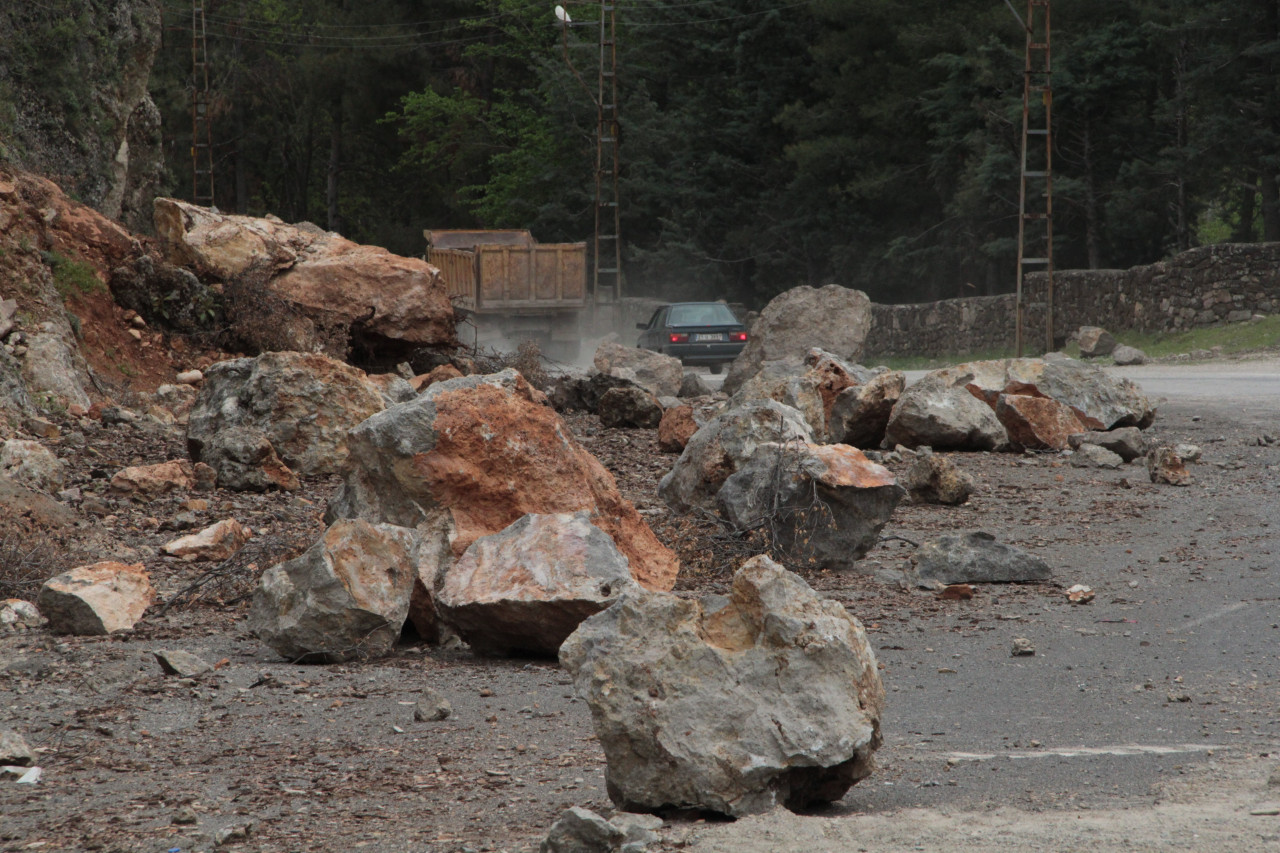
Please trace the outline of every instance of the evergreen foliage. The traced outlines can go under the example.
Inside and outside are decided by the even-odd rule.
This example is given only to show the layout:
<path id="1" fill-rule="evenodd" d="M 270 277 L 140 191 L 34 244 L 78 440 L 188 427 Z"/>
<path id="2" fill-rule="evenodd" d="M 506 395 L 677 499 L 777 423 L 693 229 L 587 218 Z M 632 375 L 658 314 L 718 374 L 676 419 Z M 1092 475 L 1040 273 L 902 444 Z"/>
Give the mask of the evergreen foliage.
<path id="1" fill-rule="evenodd" d="M 877 302 L 903 302 L 1011 291 L 1016 253 L 1023 34 L 1001 0 L 619 0 L 618 18 L 623 224 L 628 292 L 682 299 L 727 298 L 757 306 L 788 287 L 836 282 L 864 290 Z M 226 0 L 208 7 L 219 205 L 224 209 L 313 222 L 405 254 L 421 254 L 423 228 L 528 227 L 543 241 L 590 240 L 593 223 L 599 3 L 562 1 L 575 23 L 563 28 L 546 0 Z M 1280 239 L 1280 9 L 1274 0 L 1077 0 L 1055 4 L 1053 20 L 1056 257 L 1059 268 L 1126 266 L 1152 261 L 1208 240 Z M 166 5 L 167 37 L 152 89 L 174 140 L 170 165 L 175 195 L 189 194 L 190 10 Z"/>

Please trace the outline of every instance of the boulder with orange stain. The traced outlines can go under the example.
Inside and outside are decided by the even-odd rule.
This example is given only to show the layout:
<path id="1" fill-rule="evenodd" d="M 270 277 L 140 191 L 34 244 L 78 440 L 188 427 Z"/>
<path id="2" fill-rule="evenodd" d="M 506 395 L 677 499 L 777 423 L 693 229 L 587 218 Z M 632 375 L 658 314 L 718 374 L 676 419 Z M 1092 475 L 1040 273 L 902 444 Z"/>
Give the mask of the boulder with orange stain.
<path id="1" fill-rule="evenodd" d="M 80 635 L 103 635 L 132 628 L 155 599 L 155 591 L 142 564 L 128 564 L 106 561 L 76 568 L 45 581 L 37 600 L 37 608 L 48 620 L 50 629 L 53 633 Z"/>
<path id="2" fill-rule="evenodd" d="M 633 578 L 647 588 L 664 590 L 672 588 L 679 568 L 675 555 L 659 542 L 631 503 L 621 496 L 612 475 L 574 439 L 544 395 L 511 368 L 495 374 L 464 377 L 431 385 L 415 400 L 374 415 L 351 431 L 347 444 L 349 456 L 343 484 L 329 506 L 326 519 L 357 518 L 429 531 L 449 542 L 445 560 L 456 560 L 478 538 L 497 533 L 525 515 L 587 512 L 590 522 L 608 534 L 628 560 Z"/>
<path id="3" fill-rule="evenodd" d="M 769 532 L 770 546 L 776 555 L 818 568 L 847 569 L 876 544 L 880 531 L 906 493 L 887 469 L 868 460 L 861 451 L 846 445 L 819 445 L 796 442 L 762 444 L 745 464 L 726 480 L 716 496 L 722 514 L 739 529 L 763 529 Z"/>

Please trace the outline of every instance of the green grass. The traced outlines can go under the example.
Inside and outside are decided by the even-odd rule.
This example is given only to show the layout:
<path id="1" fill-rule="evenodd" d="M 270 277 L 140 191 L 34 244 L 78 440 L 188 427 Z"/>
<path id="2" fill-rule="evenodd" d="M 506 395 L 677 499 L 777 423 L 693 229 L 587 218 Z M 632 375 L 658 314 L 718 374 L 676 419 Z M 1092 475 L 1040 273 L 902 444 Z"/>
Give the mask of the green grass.
<path id="1" fill-rule="evenodd" d="M 105 292 L 106 286 L 98 277 L 93 268 L 88 264 L 82 261 L 66 257 L 55 252 L 46 252 L 42 258 L 52 271 L 56 289 L 64 299 L 76 291 L 86 295 L 98 292 Z"/>
<path id="2" fill-rule="evenodd" d="M 1148 333 L 1124 332 L 1115 334 L 1117 341 L 1142 350 L 1150 357 L 1162 357 L 1221 347 L 1223 355 L 1259 350 L 1280 345 L 1280 316 L 1269 316 L 1257 322 L 1244 322 L 1214 326 L 1173 333 Z"/>
<path id="3" fill-rule="evenodd" d="M 1226 324 L 1173 333 L 1145 333 L 1133 331 L 1112 332 L 1117 342 L 1140 349 L 1151 358 L 1159 358 L 1190 353 L 1197 350 L 1207 351 L 1219 346 L 1223 355 L 1246 353 L 1280 346 L 1280 315 L 1266 317 L 1260 321 Z M 1011 348 L 1007 350 L 989 350 L 933 357 L 898 357 L 878 359 L 874 361 L 897 370 L 931 370 L 971 361 L 1011 358 L 1015 355 Z M 1072 358 L 1079 358 L 1079 346 L 1070 342 L 1062 351 Z M 1097 364 L 1110 364 L 1112 359 L 1106 357 L 1093 360 Z"/>

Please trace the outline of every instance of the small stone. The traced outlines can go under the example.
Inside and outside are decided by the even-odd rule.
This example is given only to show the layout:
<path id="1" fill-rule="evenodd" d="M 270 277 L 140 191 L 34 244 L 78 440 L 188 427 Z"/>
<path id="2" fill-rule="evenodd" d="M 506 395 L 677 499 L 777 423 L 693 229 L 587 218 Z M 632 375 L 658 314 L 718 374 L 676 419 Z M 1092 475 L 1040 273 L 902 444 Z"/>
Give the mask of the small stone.
<path id="1" fill-rule="evenodd" d="M 156 650 L 153 654 L 166 674 L 189 678 L 209 672 L 213 670 L 213 666 L 197 656 L 191 653 L 179 650 Z"/>
<path id="2" fill-rule="evenodd" d="M 17 732 L 10 730 L 0 730 L 0 765 L 27 767 L 32 766 L 35 759 L 34 754 L 25 741 Z"/>
<path id="3" fill-rule="evenodd" d="M 1167 694 L 1167 701 L 1171 703 L 1189 703 L 1191 699 L 1190 695 L 1184 692 L 1178 691 L 1172 691 Z"/>
<path id="4" fill-rule="evenodd" d="M 244 841 L 248 839 L 252 831 L 253 825 L 251 822 L 246 824 L 231 826 L 220 829 L 214 834 L 214 846 L 222 846 L 233 842 Z"/>
<path id="5" fill-rule="evenodd" d="M 1066 594 L 1069 601 L 1074 604 L 1086 604 L 1092 601 L 1095 596 L 1095 592 L 1091 587 L 1081 584 L 1075 584 L 1067 589 Z"/>
<path id="6" fill-rule="evenodd" d="M 191 807 L 187 806 L 181 808 L 172 816 L 171 821 L 173 825 L 194 825 L 198 823 L 198 816 Z"/>
<path id="7" fill-rule="evenodd" d="M 938 598 L 945 600 L 968 600 L 973 598 L 975 593 L 974 587 L 968 584 L 952 584 L 947 586 L 939 593 Z"/>
<path id="8" fill-rule="evenodd" d="M 0 634 L 34 629 L 43 625 L 45 621 L 35 604 L 19 599 L 7 599 L 0 602 Z"/>
<path id="9" fill-rule="evenodd" d="M 1034 646 L 1028 638 L 1019 637 L 1012 640 L 1011 652 L 1011 656 L 1034 656 L 1036 653 Z"/>
<path id="10" fill-rule="evenodd" d="M 178 384 L 195 386 L 203 383 L 204 375 L 200 370 L 196 369 L 191 370 L 178 373 L 175 378 Z"/>
<path id="11" fill-rule="evenodd" d="M 432 689 L 427 688 L 419 699 L 414 708 L 414 721 L 419 722 L 434 722 L 443 720 L 449 717 L 452 712 L 451 703 Z"/>

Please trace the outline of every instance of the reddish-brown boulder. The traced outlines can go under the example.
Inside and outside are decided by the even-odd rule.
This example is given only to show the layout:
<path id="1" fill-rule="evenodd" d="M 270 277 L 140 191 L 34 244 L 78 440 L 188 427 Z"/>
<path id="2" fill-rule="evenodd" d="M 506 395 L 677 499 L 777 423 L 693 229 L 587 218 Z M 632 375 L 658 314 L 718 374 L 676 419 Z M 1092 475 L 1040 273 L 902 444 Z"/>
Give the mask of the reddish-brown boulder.
<path id="1" fill-rule="evenodd" d="M 675 556 L 659 542 L 629 501 L 622 497 L 610 472 L 576 442 L 544 396 L 513 369 L 492 375 L 471 376 L 432 385 L 413 401 L 374 415 L 352 430 L 348 439 L 349 461 L 344 483 L 329 506 L 327 519 L 356 518 L 431 531 L 447 531 L 452 560 L 458 557 L 479 537 L 497 533 L 524 515 L 586 511 L 591 522 L 610 536 L 629 562 L 633 578 L 651 589 L 671 589 L 679 569 Z"/>
<path id="2" fill-rule="evenodd" d="M 132 628 L 155 599 L 155 592 L 141 563 L 130 565 L 108 561 L 80 567 L 49 579 L 42 588 L 37 601 L 38 610 L 49 620 L 49 629 L 55 633 L 82 635 L 99 635 Z"/>
<path id="3" fill-rule="evenodd" d="M 1009 393 L 999 395 L 995 408 L 996 415 L 1006 430 L 1011 444 L 1022 449 L 1034 449 L 1062 450 L 1068 447 L 1070 435 L 1085 431 L 1085 427 L 1072 408 L 1047 397 Z"/>
<path id="4" fill-rule="evenodd" d="M 193 465 L 185 460 L 172 460 L 167 462 L 144 466 L 133 466 L 122 469 L 115 474 L 110 482 L 110 490 L 117 494 L 128 495 L 147 500 L 175 490 L 191 490 L 195 485 Z"/>
<path id="5" fill-rule="evenodd" d="M 692 407 L 684 405 L 665 410 L 658 427 L 658 446 L 661 451 L 669 453 L 681 453 L 699 427 L 694 417 Z"/>
<path id="6" fill-rule="evenodd" d="M 273 272 L 264 287 L 320 324 L 358 324 L 363 334 L 418 346 L 451 345 L 456 343 L 454 313 L 438 269 L 420 259 L 397 256 L 379 247 L 358 244 L 314 226 L 285 224 L 276 217 L 257 218 L 224 214 L 173 199 L 159 198 L 155 200 L 155 224 L 169 260 L 224 279 L 235 278 L 256 267 Z"/>

